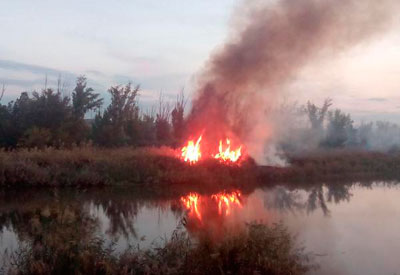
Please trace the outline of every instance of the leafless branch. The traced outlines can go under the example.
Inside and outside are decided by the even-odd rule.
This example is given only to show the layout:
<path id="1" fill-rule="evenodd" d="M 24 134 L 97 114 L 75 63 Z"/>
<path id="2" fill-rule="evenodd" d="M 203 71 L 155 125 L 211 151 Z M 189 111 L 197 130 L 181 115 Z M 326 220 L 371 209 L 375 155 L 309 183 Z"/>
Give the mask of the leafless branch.
<path id="1" fill-rule="evenodd" d="M 67 90 L 69 86 L 69 84 L 65 79 L 63 80 L 62 76 L 60 73 L 57 79 L 57 92 L 61 94 L 64 97 Z M 69 97 L 71 97 L 71 95 L 70 94 L 66 95 Z"/>
<path id="2" fill-rule="evenodd" d="M 175 104 L 175 109 L 180 110 L 181 108 L 183 112 L 184 111 L 187 103 L 187 99 L 185 99 L 184 90 L 183 88 L 180 93 L 177 96 L 177 98 Z"/>
<path id="3" fill-rule="evenodd" d="M 164 102 L 164 98 L 162 94 L 162 92 L 160 92 L 159 99 L 159 104 L 157 117 L 168 121 L 170 116 L 170 106 L 168 102 Z"/>

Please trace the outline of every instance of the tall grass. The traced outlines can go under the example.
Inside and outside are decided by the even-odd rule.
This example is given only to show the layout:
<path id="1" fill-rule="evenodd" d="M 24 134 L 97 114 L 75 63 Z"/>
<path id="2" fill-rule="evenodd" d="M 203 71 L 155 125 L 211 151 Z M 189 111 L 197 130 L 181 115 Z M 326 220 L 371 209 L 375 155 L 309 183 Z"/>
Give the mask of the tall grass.
<path id="1" fill-rule="evenodd" d="M 297 156 L 290 156 L 290 166 L 287 172 L 294 178 L 300 179 L 311 179 L 322 180 L 331 179 L 331 180 L 347 178 L 362 179 L 370 178 L 389 179 L 400 179 L 400 153 L 394 153 L 392 154 L 380 152 L 375 152 L 360 150 L 354 150 L 342 149 L 340 150 L 323 150 L 311 152 L 309 154 Z"/>
<path id="2" fill-rule="evenodd" d="M 213 159 L 206 160 L 191 166 L 179 159 L 179 152 L 169 148 L 141 148 L 137 149 L 130 147 L 109 149 L 90 147 L 79 147 L 68 150 L 58 150 L 50 148 L 42 150 L 32 150 L 22 149 L 8 152 L 0 150 L 0 186 L 16 187 L 23 186 L 88 186 L 111 185 L 131 185 L 157 192 L 164 192 L 170 190 L 171 184 L 190 189 L 194 188 L 207 190 L 217 187 L 245 187 L 254 186 L 270 182 L 289 181 L 332 180 L 347 178 L 355 179 L 374 178 L 374 177 L 396 179 L 400 179 L 400 154 L 389 154 L 374 152 L 341 150 L 312 152 L 308 154 L 288 156 L 289 165 L 285 167 L 259 167 L 250 159 L 243 161 L 241 165 L 224 165 Z"/>
<path id="3" fill-rule="evenodd" d="M 142 148 L 136 149 L 131 147 L 110 149 L 91 147 L 81 147 L 68 150 L 58 150 L 50 148 L 43 150 L 28 150 L 24 149 L 8 152 L 0 151 L 0 185 L 13 187 L 24 186 L 74 186 L 107 185 L 138 185 L 142 187 L 155 186 L 159 187 L 168 186 L 172 183 L 193 185 L 212 186 L 216 183 L 229 185 L 233 185 L 251 181 L 255 175 L 247 168 L 247 173 L 243 173 L 243 167 L 253 167 L 245 161 L 242 167 L 234 166 L 227 166 L 220 164 L 215 160 L 210 160 L 191 166 L 181 161 L 178 156 L 178 152 L 169 148 Z"/>

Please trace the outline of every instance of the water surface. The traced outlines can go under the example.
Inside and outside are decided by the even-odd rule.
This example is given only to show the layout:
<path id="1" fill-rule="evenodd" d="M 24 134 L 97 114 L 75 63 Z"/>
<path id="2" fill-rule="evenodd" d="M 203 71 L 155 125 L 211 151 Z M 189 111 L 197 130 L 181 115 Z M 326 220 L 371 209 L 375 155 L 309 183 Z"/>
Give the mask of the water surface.
<path id="1" fill-rule="evenodd" d="M 33 190 L 22 192 L 2 192 L 0 207 L 0 254 L 3 260 L 20 246 L 35 243 L 36 233 L 51 234 L 47 230 L 61 232 L 64 224 L 74 222 L 77 231 L 81 230 L 85 234 L 100 236 L 107 240 L 106 244 L 115 243 L 116 253 L 120 253 L 130 246 L 150 247 L 167 239 L 177 227 L 183 228 L 194 238 L 199 234 L 206 234 L 217 242 L 227 230 L 234 231 L 244 227 L 247 222 L 257 221 L 269 224 L 282 221 L 297 238 L 297 242 L 313 254 L 315 262 L 320 266 L 319 270 L 312 272 L 319 274 L 400 274 L 400 236 L 400 185 L 393 182 L 372 182 L 368 183 L 354 183 L 310 184 L 300 187 L 287 186 L 281 185 L 256 189 L 250 192 L 238 190 L 222 191 L 218 193 L 190 193 L 164 198 L 157 198 L 141 194 L 131 189 L 99 189 L 77 190 L 66 189 L 50 190 Z"/>

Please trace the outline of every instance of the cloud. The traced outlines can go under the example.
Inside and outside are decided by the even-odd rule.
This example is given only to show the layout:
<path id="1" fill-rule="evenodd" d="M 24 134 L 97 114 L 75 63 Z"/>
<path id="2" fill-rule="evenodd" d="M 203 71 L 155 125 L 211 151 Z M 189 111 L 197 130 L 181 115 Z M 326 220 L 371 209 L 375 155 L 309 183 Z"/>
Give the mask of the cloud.
<path id="1" fill-rule="evenodd" d="M 372 98 L 368 98 L 369 101 L 382 102 L 384 102 L 388 100 L 387 98 L 378 97 L 374 97 Z"/>
<path id="2" fill-rule="evenodd" d="M 47 87 L 54 88 L 57 86 L 58 79 L 61 78 L 61 81 L 66 91 L 71 92 L 74 86 L 77 74 L 64 70 L 59 70 L 48 67 L 30 64 L 9 60 L 0 59 L 0 84 L 4 83 L 7 86 L 6 95 L 3 100 L 6 102 L 13 100 L 23 91 L 28 91 L 41 90 L 45 85 L 47 77 Z M 88 81 L 89 86 L 93 87 L 95 91 L 105 94 L 106 88 L 103 83 L 104 75 L 101 71 L 86 71 L 87 74 L 90 74 Z"/>
<path id="3" fill-rule="evenodd" d="M 58 70 L 47 67 L 23 63 L 15 61 L 9 60 L 0 59 L 0 71 L 1 69 L 0 83 L 4 83 L 10 87 L 10 92 L 13 94 L 20 92 L 24 90 L 32 90 L 37 89 L 44 86 L 47 76 L 47 83 L 49 86 L 53 86 L 57 85 L 57 80 L 60 76 L 63 82 L 69 82 L 75 81 L 76 75 L 70 72 L 66 71 Z"/>
<path id="4" fill-rule="evenodd" d="M 139 84 L 142 89 L 155 91 L 162 92 L 165 94 L 173 94 L 174 96 L 184 87 L 190 86 L 191 82 L 191 76 L 188 74 L 180 74 L 163 74 L 151 76 L 137 76 L 137 77 L 125 75 L 114 75 L 113 81 L 119 84 L 125 84 L 131 81 L 134 85 Z"/>
<path id="5" fill-rule="evenodd" d="M 17 71 L 28 71 L 36 74 L 43 75 L 56 75 L 56 76 L 60 75 L 75 77 L 75 74 L 72 73 L 67 71 L 58 70 L 47 67 L 29 64 L 8 60 L 0 59 L 0 68 Z"/>
<path id="6" fill-rule="evenodd" d="M 84 72 L 86 73 L 86 74 L 95 76 L 100 77 L 105 77 L 105 74 L 103 72 L 96 70 L 88 70 Z"/>

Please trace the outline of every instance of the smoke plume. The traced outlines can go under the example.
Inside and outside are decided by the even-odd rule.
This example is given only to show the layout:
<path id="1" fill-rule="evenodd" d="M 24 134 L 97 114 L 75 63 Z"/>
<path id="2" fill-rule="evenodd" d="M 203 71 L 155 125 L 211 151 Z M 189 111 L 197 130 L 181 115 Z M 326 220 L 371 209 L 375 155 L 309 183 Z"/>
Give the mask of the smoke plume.
<path id="1" fill-rule="evenodd" d="M 199 77 L 189 121 L 189 128 L 198 132 L 203 131 L 209 140 L 222 138 L 228 135 L 233 135 L 246 144 L 250 154 L 259 159 L 265 143 L 273 137 L 274 124 L 265 112 L 272 104 L 283 88 L 302 68 L 314 59 L 327 56 L 332 57 L 337 53 L 372 38 L 390 27 L 396 14 L 399 10 L 400 0 L 281 0 L 279 1 L 245 1 L 236 12 L 231 34 L 226 43 L 211 56 Z"/>

